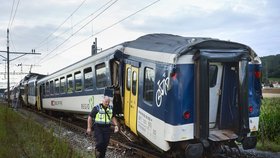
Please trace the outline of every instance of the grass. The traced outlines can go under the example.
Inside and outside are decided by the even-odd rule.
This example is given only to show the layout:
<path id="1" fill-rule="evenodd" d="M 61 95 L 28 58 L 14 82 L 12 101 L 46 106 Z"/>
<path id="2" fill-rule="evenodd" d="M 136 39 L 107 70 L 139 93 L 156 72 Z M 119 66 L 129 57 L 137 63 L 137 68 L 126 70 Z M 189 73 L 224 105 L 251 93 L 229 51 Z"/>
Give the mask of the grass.
<path id="1" fill-rule="evenodd" d="M 278 144 L 274 142 L 269 141 L 265 141 L 264 144 L 260 142 L 258 142 L 256 148 L 259 150 L 266 151 L 279 152 L 280 150 L 280 144 Z"/>
<path id="2" fill-rule="evenodd" d="M 11 109 L 4 105 L 0 104 L 0 157 L 5 157 L 16 158 L 20 157 L 41 158 L 73 158 L 86 157 L 82 153 L 78 152 L 69 145 L 66 140 L 60 139 L 53 136 L 54 134 L 51 128 L 48 133 L 42 126 L 34 122 L 31 117 L 26 118 L 28 119 L 23 119 L 23 117 L 19 115 Z"/>
<path id="3" fill-rule="evenodd" d="M 269 81 L 274 82 L 275 81 L 280 82 L 280 78 L 269 78 Z"/>
<path id="4" fill-rule="evenodd" d="M 262 150 L 267 150 L 271 151 L 278 152 L 280 151 L 280 98 L 266 98 L 262 100 L 261 112 L 260 117 L 260 130 L 258 133 L 258 142 L 257 149 Z"/>
<path id="5" fill-rule="evenodd" d="M 89 155 L 85 155 L 84 153 L 78 152 L 69 145 L 66 140 L 59 139 L 53 136 L 53 131 L 51 128 L 48 133 L 43 127 L 35 123 L 30 116 L 25 120 L 11 109 L 0 103 L 0 157 L 5 157 L 16 158 L 20 157 L 41 158 L 70 158 L 89 157 Z M 280 98 L 266 98 L 262 100 L 260 120 L 260 130 L 258 133 L 258 138 L 257 149 L 260 150 L 279 152 L 280 150 Z"/>

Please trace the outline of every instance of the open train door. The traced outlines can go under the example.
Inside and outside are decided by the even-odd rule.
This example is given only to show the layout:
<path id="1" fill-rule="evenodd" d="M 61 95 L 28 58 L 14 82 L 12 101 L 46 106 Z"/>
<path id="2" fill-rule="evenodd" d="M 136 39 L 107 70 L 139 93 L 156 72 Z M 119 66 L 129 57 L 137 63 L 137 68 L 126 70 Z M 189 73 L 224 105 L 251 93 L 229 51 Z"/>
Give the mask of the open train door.
<path id="1" fill-rule="evenodd" d="M 221 85 L 222 77 L 223 67 L 222 63 L 209 63 L 209 128 L 215 128 L 216 126 L 217 117 L 219 102 L 221 94 Z"/>
<path id="2" fill-rule="evenodd" d="M 246 136 L 248 132 L 250 132 L 249 126 L 248 109 L 248 66 L 250 59 L 249 54 L 247 50 L 239 49 L 216 51 L 218 50 L 209 50 L 208 49 L 199 51 L 194 55 L 195 67 L 195 121 L 195 127 L 194 129 L 195 137 L 200 139 L 206 143 L 208 138 L 213 141 L 219 141 L 232 139 L 232 140 L 236 139 L 238 135 L 242 136 Z M 214 90 L 210 85 L 210 74 L 211 64 L 216 65 L 218 69 L 217 71 L 222 70 L 221 81 L 217 87 L 217 91 L 210 91 Z M 211 100 L 217 102 L 215 106 L 211 105 Z M 211 121 L 219 125 L 211 125 Z M 211 130 L 211 126 L 215 126 L 215 130 Z M 218 93 L 217 97 L 213 97 L 215 93 Z M 219 89 L 221 86 L 221 95 Z M 214 106 L 216 110 L 212 110 Z M 207 143 L 203 145 L 207 146 Z M 218 65 L 222 64 L 222 66 Z M 212 64 L 217 63 L 219 64 Z"/>
<path id="3" fill-rule="evenodd" d="M 131 130 L 133 132 L 136 134 L 137 134 L 137 119 L 138 99 L 138 78 L 139 68 L 134 65 L 130 64 L 127 63 L 125 66 L 125 82 L 124 89 L 125 87 L 124 94 L 124 117 L 126 126 L 128 126 Z"/>

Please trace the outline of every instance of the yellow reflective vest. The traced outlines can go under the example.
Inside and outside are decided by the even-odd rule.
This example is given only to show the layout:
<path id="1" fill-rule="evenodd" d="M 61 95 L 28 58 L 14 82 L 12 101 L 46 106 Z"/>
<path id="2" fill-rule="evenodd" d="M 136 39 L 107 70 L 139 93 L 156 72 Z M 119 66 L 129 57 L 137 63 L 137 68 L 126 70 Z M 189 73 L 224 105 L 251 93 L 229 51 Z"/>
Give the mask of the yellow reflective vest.
<path id="1" fill-rule="evenodd" d="M 97 124 L 110 124 L 111 122 L 112 117 L 113 113 L 113 108 L 110 104 L 106 110 L 105 112 L 105 110 L 101 104 L 99 104 L 98 106 L 97 104 L 97 109 L 99 109 L 97 115 L 96 113 L 95 122 Z"/>

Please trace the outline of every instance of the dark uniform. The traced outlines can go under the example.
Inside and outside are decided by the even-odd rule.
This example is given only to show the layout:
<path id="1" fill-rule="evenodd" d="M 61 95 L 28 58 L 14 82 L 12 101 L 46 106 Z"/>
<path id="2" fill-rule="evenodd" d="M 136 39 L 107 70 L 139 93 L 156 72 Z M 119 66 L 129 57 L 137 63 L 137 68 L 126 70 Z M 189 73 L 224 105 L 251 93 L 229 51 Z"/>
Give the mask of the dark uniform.
<path id="1" fill-rule="evenodd" d="M 113 108 L 110 104 L 107 108 L 102 105 L 104 104 L 95 105 L 91 112 L 90 115 L 93 120 L 94 125 L 93 125 L 95 141 L 96 141 L 95 152 L 96 150 L 96 157 L 103 158 L 105 157 L 106 150 L 109 143 L 111 132 L 112 134 L 111 123 L 112 122 L 111 120 L 115 115 L 115 113 L 113 113 Z"/>

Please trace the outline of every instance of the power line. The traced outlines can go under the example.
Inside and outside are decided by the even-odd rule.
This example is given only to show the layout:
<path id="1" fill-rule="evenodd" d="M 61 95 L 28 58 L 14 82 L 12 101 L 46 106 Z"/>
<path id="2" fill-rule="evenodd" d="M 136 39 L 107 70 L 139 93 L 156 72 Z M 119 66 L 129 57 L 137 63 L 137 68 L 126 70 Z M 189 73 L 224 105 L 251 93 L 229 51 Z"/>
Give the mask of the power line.
<path id="1" fill-rule="evenodd" d="M 10 26 L 12 15 L 14 7 L 14 4 L 15 0 L 13 0 L 12 8 L 11 11 L 9 21 L 7 28 L 11 27 Z"/>
<path id="2" fill-rule="evenodd" d="M 15 11 L 12 21 L 10 25 L 10 27 L 12 27 L 14 19 L 16 15 L 18 8 L 20 0 L 18 0 L 18 1 Z"/>
<path id="3" fill-rule="evenodd" d="M 92 35 L 80 41 L 68 48 L 62 51 L 61 52 L 54 55 L 47 60 L 46 60 L 40 63 L 43 63 L 53 58 L 58 55 L 63 53 L 72 48 L 86 41 L 92 37 L 97 35 L 111 28 L 127 19 L 146 9 L 158 2 L 161 0 L 156 0 L 158 1 L 155 1 L 144 7 L 137 11 L 122 19 L 115 23 L 114 23 L 111 25 Z"/>
<path id="4" fill-rule="evenodd" d="M 73 28 L 80 24 L 86 20 L 90 17 L 97 13 L 99 11 L 113 1 L 115 0 L 111 0 L 109 1 L 103 5 L 95 11 L 86 17 L 79 21 L 75 24 L 71 27 Z M 49 42 L 53 41 L 55 39 L 60 36 L 61 36 L 71 30 L 72 29 L 68 29 L 49 40 L 47 41 Z M 37 47 L 35 48 L 37 49 L 45 45 L 46 44 L 48 43 L 45 42 L 43 43 Z"/>
<path id="5" fill-rule="evenodd" d="M 53 52 L 65 43 L 71 38 L 75 35 L 80 31 L 91 22 L 94 20 L 107 10 L 114 4 L 119 0 L 115 0 L 113 3 L 108 6 L 102 11 L 89 21 L 85 24 L 79 29 L 72 34 L 60 44 L 47 54 L 39 61 L 41 61 L 45 58 L 50 54 Z"/>
<path id="6" fill-rule="evenodd" d="M 49 37 L 53 35 L 56 31 L 58 31 L 65 22 L 71 17 L 72 17 L 75 12 L 79 10 L 81 6 L 85 3 L 86 0 L 84 0 L 70 15 L 55 29 L 55 31 L 50 34 L 44 39 L 42 40 L 36 48 L 38 48 L 47 41 Z"/>

